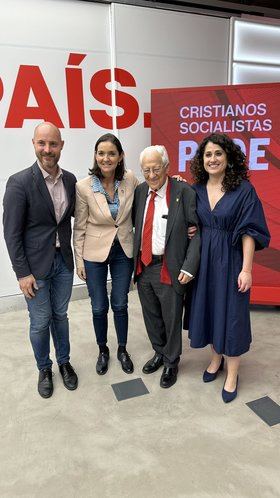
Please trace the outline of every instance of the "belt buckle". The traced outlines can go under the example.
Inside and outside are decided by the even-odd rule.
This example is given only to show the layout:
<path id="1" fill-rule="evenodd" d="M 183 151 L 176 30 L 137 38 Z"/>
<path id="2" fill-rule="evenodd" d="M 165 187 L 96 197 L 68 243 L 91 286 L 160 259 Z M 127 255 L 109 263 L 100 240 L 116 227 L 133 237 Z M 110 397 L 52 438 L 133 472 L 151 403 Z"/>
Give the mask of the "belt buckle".
<path id="1" fill-rule="evenodd" d="M 162 263 L 163 259 L 163 255 L 152 255 L 152 264 L 155 264 Z"/>

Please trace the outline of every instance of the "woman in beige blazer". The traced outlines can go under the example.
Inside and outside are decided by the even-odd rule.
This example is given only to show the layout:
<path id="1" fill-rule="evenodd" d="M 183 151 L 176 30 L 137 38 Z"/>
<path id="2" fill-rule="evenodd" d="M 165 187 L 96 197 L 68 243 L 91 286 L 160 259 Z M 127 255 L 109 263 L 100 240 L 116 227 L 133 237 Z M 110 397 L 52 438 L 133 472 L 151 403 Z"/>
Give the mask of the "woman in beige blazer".
<path id="1" fill-rule="evenodd" d="M 77 273 L 80 278 L 86 282 L 91 300 L 93 319 L 93 324 L 99 349 L 99 354 L 96 366 L 96 370 L 99 375 L 105 374 L 108 370 L 109 352 L 107 345 L 107 336 L 109 301 L 107 293 L 107 276 L 109 267 L 112 281 L 110 300 L 118 342 L 118 349 L 117 356 L 125 373 L 132 373 L 134 368 L 130 357 L 126 349 L 128 326 L 128 314 L 127 309 L 129 288 L 133 269 L 133 230 L 131 214 L 134 191 L 139 182 L 131 171 L 124 168 L 124 153 L 120 142 L 117 137 L 109 133 L 100 137 L 95 145 L 94 164 L 88 177 L 78 182 L 76 186 L 76 204 L 74 230 L 74 245 Z"/>

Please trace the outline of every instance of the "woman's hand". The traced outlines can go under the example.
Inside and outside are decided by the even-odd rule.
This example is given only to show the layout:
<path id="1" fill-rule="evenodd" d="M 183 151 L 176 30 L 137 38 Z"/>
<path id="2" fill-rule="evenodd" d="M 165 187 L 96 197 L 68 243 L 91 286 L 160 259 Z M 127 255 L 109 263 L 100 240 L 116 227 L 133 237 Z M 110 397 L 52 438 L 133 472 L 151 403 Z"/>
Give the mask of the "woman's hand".
<path id="1" fill-rule="evenodd" d="M 176 179 L 178 181 L 183 182 L 187 182 L 186 178 L 185 180 L 181 175 L 173 175 L 172 178 Z"/>
<path id="2" fill-rule="evenodd" d="M 251 288 L 252 284 L 252 276 L 251 271 L 247 271 L 242 270 L 239 275 L 238 278 L 238 291 L 243 293 L 247 291 Z"/>
<path id="3" fill-rule="evenodd" d="M 250 236 L 245 233 L 242 237 L 243 260 L 242 269 L 238 277 L 238 291 L 243 293 L 250 289 L 252 285 L 252 276 L 251 271 L 253 262 L 253 258 L 255 249 L 255 243 L 254 239 Z"/>
<path id="4" fill-rule="evenodd" d="M 195 235 L 197 231 L 197 227 L 194 225 L 193 226 L 189 226 L 187 231 L 188 237 L 191 240 Z"/>
<path id="5" fill-rule="evenodd" d="M 81 280 L 86 281 L 86 273 L 85 268 L 77 268 L 77 271 L 76 272 L 78 276 Z"/>

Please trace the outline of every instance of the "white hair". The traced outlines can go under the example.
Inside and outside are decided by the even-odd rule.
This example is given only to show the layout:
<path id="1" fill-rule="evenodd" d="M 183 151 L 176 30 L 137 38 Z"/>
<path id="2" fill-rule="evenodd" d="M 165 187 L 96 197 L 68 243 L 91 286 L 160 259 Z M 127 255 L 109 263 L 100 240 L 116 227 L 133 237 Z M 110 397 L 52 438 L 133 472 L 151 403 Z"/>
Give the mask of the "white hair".
<path id="1" fill-rule="evenodd" d="M 161 156 L 162 161 L 162 165 L 165 169 L 169 164 L 169 159 L 167 151 L 165 147 L 161 145 L 153 145 L 145 148 L 140 154 L 140 164 L 142 167 L 142 163 L 145 155 L 149 153 L 156 152 Z"/>

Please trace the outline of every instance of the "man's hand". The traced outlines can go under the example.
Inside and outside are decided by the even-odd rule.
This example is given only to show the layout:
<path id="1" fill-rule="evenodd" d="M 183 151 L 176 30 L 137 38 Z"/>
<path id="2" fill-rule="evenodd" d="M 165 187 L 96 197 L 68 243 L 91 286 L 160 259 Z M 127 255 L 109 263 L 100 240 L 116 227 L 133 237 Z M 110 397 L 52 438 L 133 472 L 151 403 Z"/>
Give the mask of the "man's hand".
<path id="1" fill-rule="evenodd" d="M 181 271 L 178 277 L 178 282 L 179 280 L 180 284 L 186 284 L 192 280 L 194 278 L 182 272 Z"/>
<path id="2" fill-rule="evenodd" d="M 38 287 L 35 279 L 33 275 L 31 273 L 31 275 L 21 278 L 18 280 L 20 289 L 26 298 L 31 299 L 36 296 L 34 290 L 38 290 Z"/>
<path id="3" fill-rule="evenodd" d="M 76 272 L 78 276 L 81 280 L 86 281 L 86 273 L 85 268 L 77 268 L 77 271 Z"/>

